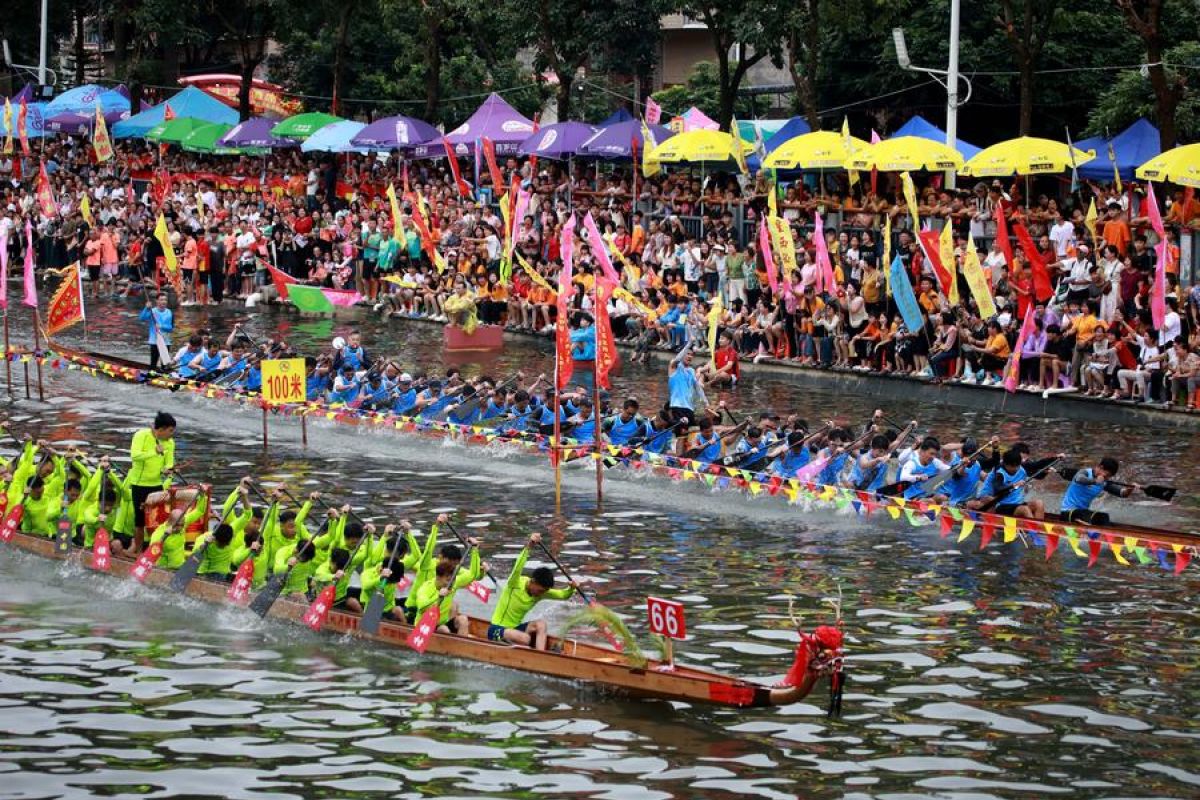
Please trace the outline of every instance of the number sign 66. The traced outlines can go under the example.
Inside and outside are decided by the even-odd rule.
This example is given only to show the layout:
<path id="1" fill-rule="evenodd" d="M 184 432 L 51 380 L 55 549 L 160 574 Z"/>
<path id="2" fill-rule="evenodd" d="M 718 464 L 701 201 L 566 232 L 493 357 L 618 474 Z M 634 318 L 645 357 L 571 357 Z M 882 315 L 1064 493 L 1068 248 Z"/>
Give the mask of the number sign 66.
<path id="1" fill-rule="evenodd" d="M 665 636 L 669 638 L 683 640 L 686 636 L 686 628 L 683 605 L 679 602 L 653 597 L 648 597 L 647 602 L 651 632 Z"/>

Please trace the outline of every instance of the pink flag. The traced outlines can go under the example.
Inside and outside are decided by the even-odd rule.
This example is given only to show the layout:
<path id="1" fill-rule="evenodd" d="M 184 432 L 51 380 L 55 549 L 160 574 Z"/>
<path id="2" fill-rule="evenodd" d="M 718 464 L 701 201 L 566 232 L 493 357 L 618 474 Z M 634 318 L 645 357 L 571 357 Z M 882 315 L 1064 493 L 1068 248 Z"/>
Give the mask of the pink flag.
<path id="1" fill-rule="evenodd" d="M 654 101 L 652 97 L 648 97 L 646 102 L 645 121 L 652 126 L 658 124 L 661 118 L 661 106 Z"/>
<path id="2" fill-rule="evenodd" d="M 1161 329 L 1166 316 L 1166 272 L 1171 253 L 1153 187 L 1152 181 L 1147 187 L 1147 215 L 1159 240 L 1156 246 L 1157 261 L 1151 295 L 1152 322 L 1156 329 Z"/>
<path id="3" fill-rule="evenodd" d="M 777 297 L 779 293 L 778 271 L 772 253 L 769 234 L 765 219 L 761 219 L 759 229 L 759 246 L 764 262 L 772 295 Z"/>
<path id="4" fill-rule="evenodd" d="M 1030 303 L 1027 308 L 1023 323 L 1005 369 L 1004 384 L 1006 391 L 1010 393 L 1015 392 L 1019 379 L 1019 372 L 1022 350 L 1026 340 L 1034 328 L 1033 311 L 1034 304 Z"/>
<path id="5" fill-rule="evenodd" d="M 621 286 L 620 278 L 613 266 L 605 243 L 589 211 L 584 220 L 584 224 L 591 249 L 604 277 L 609 280 L 612 285 Z"/>
<path id="6" fill-rule="evenodd" d="M 348 308 L 353 307 L 364 298 L 357 291 L 351 290 L 340 290 L 323 288 L 322 292 L 332 305 L 336 307 Z"/>
<path id="7" fill-rule="evenodd" d="M 808 481 L 812 480 L 822 471 L 830 459 L 826 456 L 819 456 L 799 469 L 794 477 L 801 481 Z"/>
<path id="8" fill-rule="evenodd" d="M 0 241 L 0 309 L 7 310 L 8 305 L 7 296 L 9 245 L 8 238 L 6 234 Z"/>
<path id="9" fill-rule="evenodd" d="M 836 281 L 829 254 L 823 228 L 823 223 L 820 212 L 814 212 L 815 226 L 814 234 L 818 271 L 816 291 L 819 294 L 823 292 L 836 292 Z"/>
<path id="10" fill-rule="evenodd" d="M 871 193 L 873 194 L 877 193 L 878 173 L 877 169 L 873 168 L 871 172 Z M 881 139 L 878 133 L 872 128 L 870 141 L 872 145 L 879 143 Z"/>
<path id="11" fill-rule="evenodd" d="M 36 287 L 36 279 L 34 267 L 33 234 L 31 222 L 27 218 L 25 227 L 26 239 L 26 245 L 24 281 L 24 296 L 23 301 L 24 305 L 34 308 L 38 308 L 38 299 Z"/>
<path id="12" fill-rule="evenodd" d="M 573 261 L 576 218 L 572 213 L 567 223 L 562 226 L 560 238 L 560 250 L 563 266 L 560 277 L 559 288 L 560 293 L 572 294 L 571 283 L 573 276 Z"/>

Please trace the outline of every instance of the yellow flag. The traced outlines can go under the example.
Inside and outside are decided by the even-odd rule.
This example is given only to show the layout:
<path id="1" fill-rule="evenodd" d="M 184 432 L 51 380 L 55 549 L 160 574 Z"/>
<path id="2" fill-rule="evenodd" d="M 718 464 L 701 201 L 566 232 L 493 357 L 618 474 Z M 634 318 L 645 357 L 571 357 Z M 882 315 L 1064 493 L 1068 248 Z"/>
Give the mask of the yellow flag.
<path id="1" fill-rule="evenodd" d="M 891 226 L 891 215 L 884 213 L 883 242 L 883 261 L 880 267 L 884 277 L 886 291 L 890 294 L 890 267 L 892 259 L 891 252 L 892 245 Z"/>
<path id="2" fill-rule="evenodd" d="M 943 267 L 949 275 L 949 292 L 948 299 L 951 305 L 957 305 L 959 301 L 957 282 L 957 268 L 953 244 L 952 227 L 948 219 L 941 232 L 939 239 L 939 254 Z"/>
<path id="3" fill-rule="evenodd" d="M 654 138 L 653 134 L 645 122 L 642 122 L 643 145 L 642 158 L 642 169 L 644 177 L 650 177 L 656 174 L 660 171 L 660 166 L 658 161 L 650 157 L 651 151 L 657 147 L 657 143 Z"/>
<path id="4" fill-rule="evenodd" d="M 778 216 L 778 186 L 774 176 L 774 171 L 772 169 L 770 179 L 768 196 L 769 216 Z"/>
<path id="5" fill-rule="evenodd" d="M 797 257 L 789 223 L 783 218 L 776 216 L 768 216 L 767 221 L 767 226 L 773 246 L 782 264 L 783 274 L 791 280 L 798 270 Z"/>
<path id="6" fill-rule="evenodd" d="M 733 141 L 733 155 L 741 174 L 748 175 L 749 171 L 744 152 L 743 144 L 737 119 L 734 117 L 731 124 L 731 134 Z"/>
<path id="7" fill-rule="evenodd" d="M 708 314 L 708 344 L 710 352 L 710 358 L 713 369 L 717 369 L 715 358 L 718 331 L 723 313 L 723 304 L 721 296 L 718 292 L 714 297 L 711 308 Z"/>
<path id="8" fill-rule="evenodd" d="M 968 235 L 967 249 L 963 261 L 963 273 L 979 310 L 980 318 L 986 320 L 992 318 L 997 313 L 987 280 L 980 262 L 975 244 L 972 237 Z"/>
<path id="9" fill-rule="evenodd" d="M 912 221 L 912 229 L 914 234 L 920 230 L 919 223 L 918 207 L 915 189 L 911 176 L 907 171 L 901 173 L 904 194 Z"/>
<path id="10" fill-rule="evenodd" d="M 167 273 L 173 275 L 178 268 L 178 260 L 170 241 L 166 220 L 161 211 L 158 216 L 154 232 L 155 237 L 162 247 L 165 266 Z"/>
<path id="11" fill-rule="evenodd" d="M 1003 522 L 1003 543 L 1009 543 L 1013 541 L 1017 538 L 1017 521 L 1015 518 L 1006 516 Z"/>
<path id="12" fill-rule="evenodd" d="M 854 148 L 847 117 L 844 116 L 841 132 L 843 143 L 843 147 L 846 152 L 848 159 L 854 152 Z M 853 187 L 858 183 L 859 179 L 858 172 L 854 170 L 849 170 L 849 187 Z"/>
<path id="13" fill-rule="evenodd" d="M 1092 242 L 1092 247 L 1095 248 L 1098 240 L 1096 227 L 1098 216 L 1094 196 L 1090 202 L 1088 210 L 1085 216 L 1085 225 L 1090 234 Z"/>
<path id="14" fill-rule="evenodd" d="M 80 204 L 80 211 L 85 221 L 89 227 L 94 227 L 94 223 L 91 210 L 89 195 L 85 191 Z"/>
<path id="15" fill-rule="evenodd" d="M 195 196 L 197 204 L 197 215 L 198 219 L 203 219 L 204 213 L 206 209 L 206 205 L 200 192 L 197 192 Z"/>

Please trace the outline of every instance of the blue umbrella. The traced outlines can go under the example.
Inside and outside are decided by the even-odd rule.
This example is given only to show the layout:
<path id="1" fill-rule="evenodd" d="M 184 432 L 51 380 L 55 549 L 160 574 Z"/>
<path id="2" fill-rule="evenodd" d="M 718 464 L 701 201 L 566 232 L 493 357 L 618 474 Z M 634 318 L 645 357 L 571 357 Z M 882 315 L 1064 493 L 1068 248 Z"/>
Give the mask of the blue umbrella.
<path id="1" fill-rule="evenodd" d="M 324 126 L 306 139 L 301 146 L 302 152 L 327 152 L 338 153 L 351 152 L 366 153 L 370 152 L 368 148 L 355 148 L 350 141 L 367 126 L 363 123 L 346 120 Z"/>
<path id="2" fill-rule="evenodd" d="M 97 101 L 106 117 L 110 113 L 129 113 L 131 109 L 129 99 L 117 89 L 108 89 L 96 84 L 85 84 L 62 93 L 47 104 L 46 113 L 47 118 L 69 113 L 84 115 L 94 114 Z"/>

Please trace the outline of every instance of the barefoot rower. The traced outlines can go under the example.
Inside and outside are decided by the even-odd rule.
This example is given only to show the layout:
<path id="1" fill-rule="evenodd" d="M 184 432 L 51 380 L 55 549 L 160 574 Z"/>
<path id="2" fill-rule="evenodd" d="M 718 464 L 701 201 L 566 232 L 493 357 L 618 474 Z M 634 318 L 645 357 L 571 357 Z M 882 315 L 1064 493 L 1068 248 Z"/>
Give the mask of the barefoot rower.
<path id="1" fill-rule="evenodd" d="M 573 596 L 577 587 L 574 581 L 565 589 L 556 589 L 554 573 L 547 567 L 539 567 L 529 576 L 520 575 L 529 556 L 529 547 L 541 543 L 541 535 L 534 532 L 516 560 L 499 598 L 488 629 L 488 640 L 503 641 L 524 646 L 532 645 L 539 650 L 545 650 L 548 630 L 544 620 L 525 620 L 528 614 L 538 602 L 544 599 L 565 600 Z"/>

